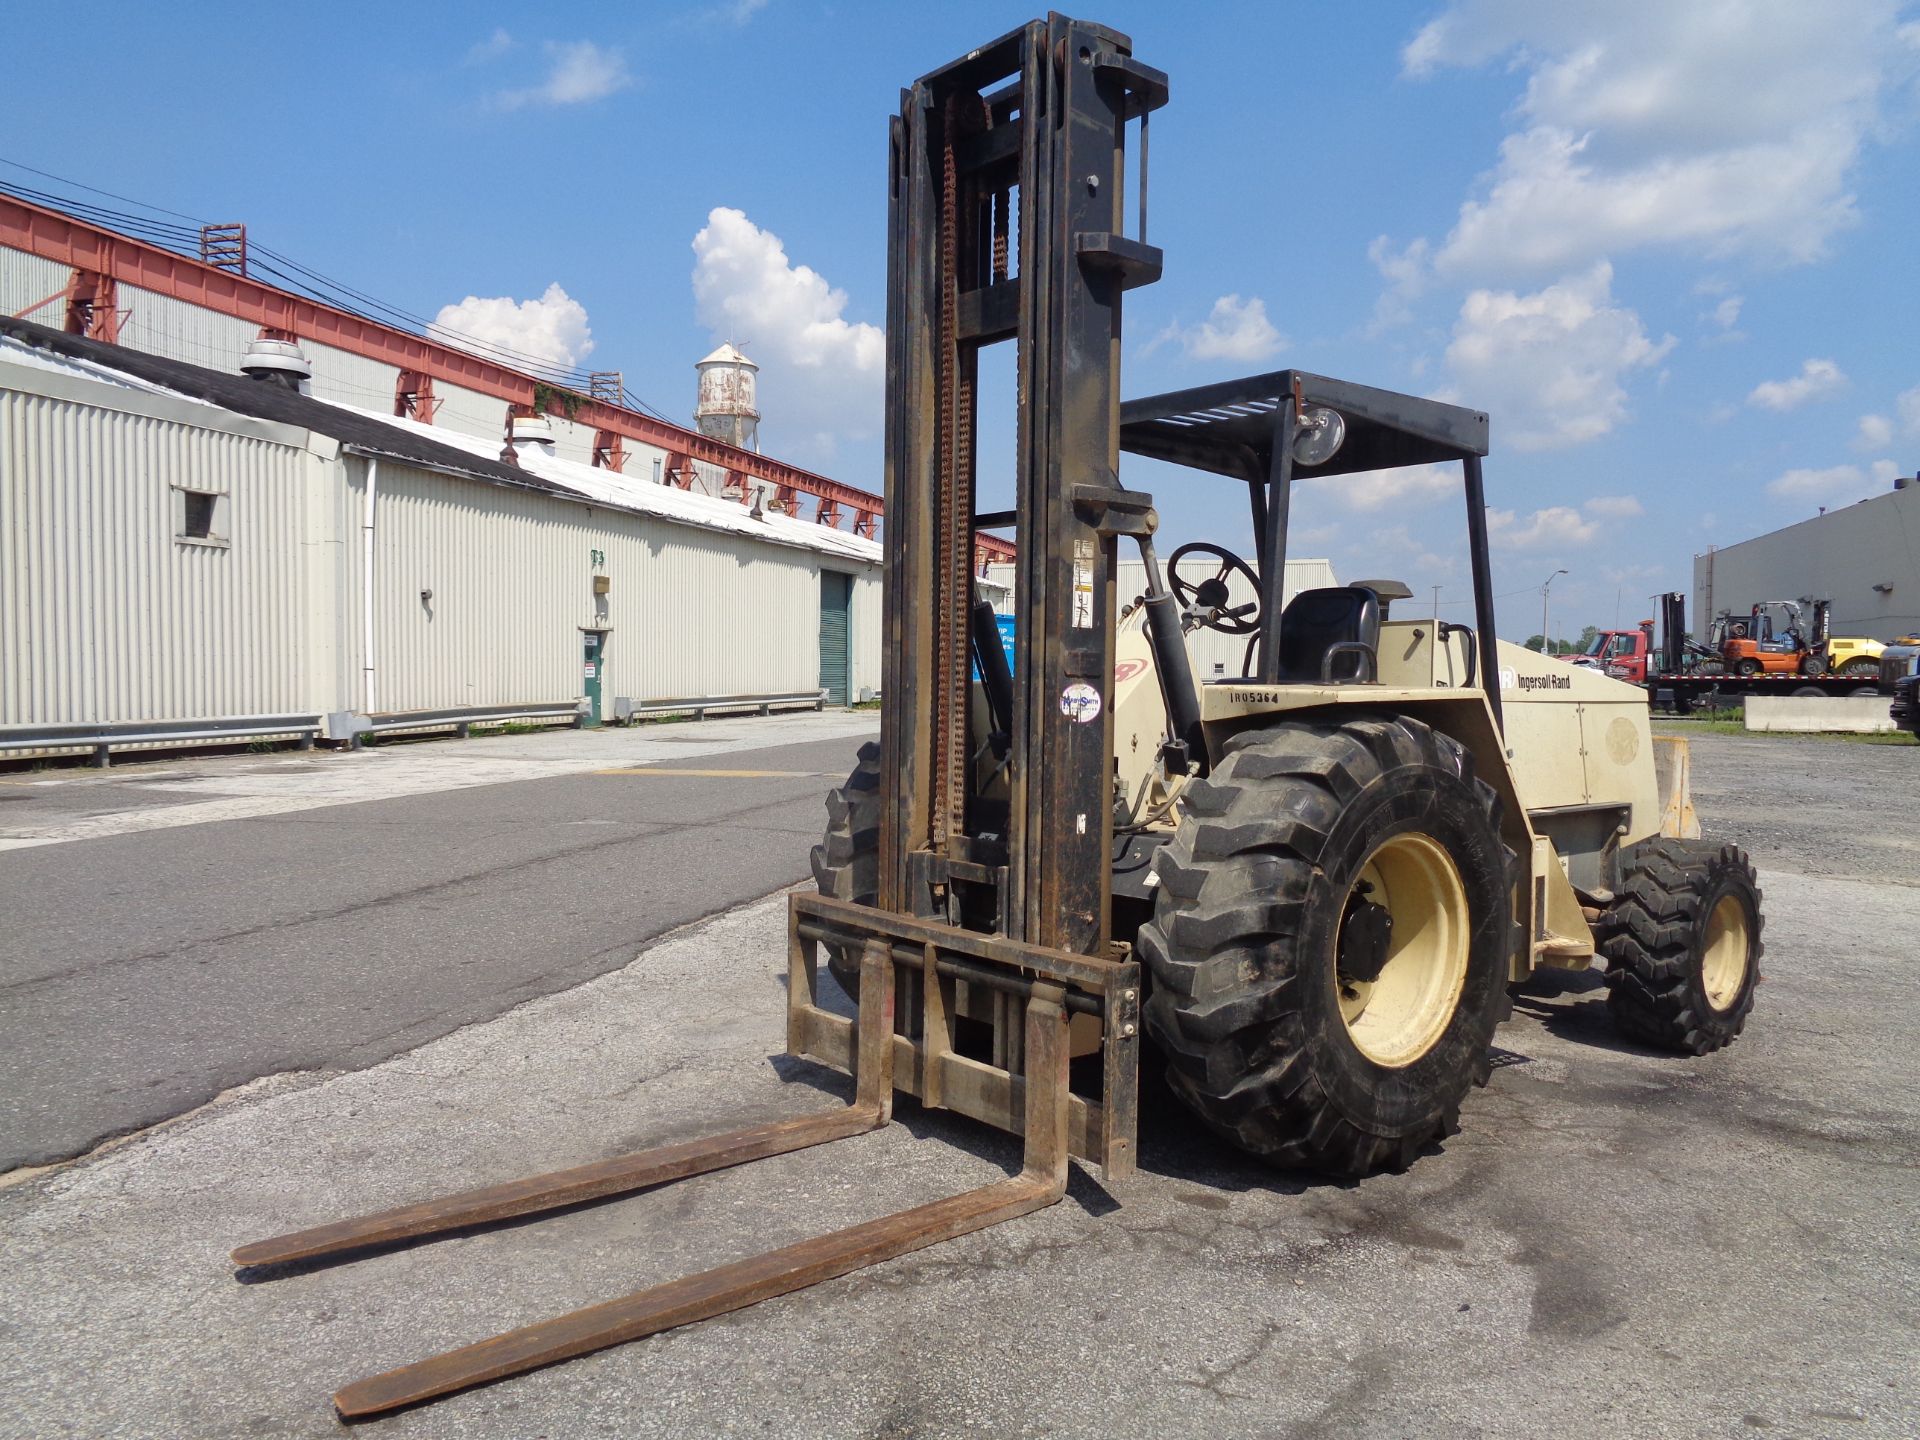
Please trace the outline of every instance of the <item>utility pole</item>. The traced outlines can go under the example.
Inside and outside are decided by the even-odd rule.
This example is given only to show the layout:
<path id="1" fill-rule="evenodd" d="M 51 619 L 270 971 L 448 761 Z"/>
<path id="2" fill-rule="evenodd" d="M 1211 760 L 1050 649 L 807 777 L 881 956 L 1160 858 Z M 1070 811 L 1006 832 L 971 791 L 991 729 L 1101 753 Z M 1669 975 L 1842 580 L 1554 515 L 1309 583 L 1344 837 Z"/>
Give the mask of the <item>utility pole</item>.
<path id="1" fill-rule="evenodd" d="M 1442 632 L 1439 615 L 1441 586 L 1437 584 L 1433 586 L 1433 636 L 1429 646 L 1430 671 L 1429 676 L 1429 686 L 1434 685 L 1437 679 L 1437 664 Z"/>
<path id="2" fill-rule="evenodd" d="M 1541 633 L 1543 654 L 1550 653 L 1549 624 L 1550 587 L 1556 577 L 1570 573 L 1562 567 L 1548 577 L 1541 587 L 1543 600 L 1542 623 Z"/>

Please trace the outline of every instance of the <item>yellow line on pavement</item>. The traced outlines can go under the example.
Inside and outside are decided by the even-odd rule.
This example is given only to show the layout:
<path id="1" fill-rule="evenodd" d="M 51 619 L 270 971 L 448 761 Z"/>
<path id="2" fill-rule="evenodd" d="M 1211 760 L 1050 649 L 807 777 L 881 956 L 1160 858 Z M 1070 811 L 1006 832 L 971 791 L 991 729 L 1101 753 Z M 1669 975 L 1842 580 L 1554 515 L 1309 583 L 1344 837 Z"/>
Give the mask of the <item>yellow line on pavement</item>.
<path id="1" fill-rule="evenodd" d="M 673 768 L 669 767 L 606 768 L 592 773 L 603 776 L 661 776 L 707 778 L 824 778 L 825 772 L 769 770 Z"/>

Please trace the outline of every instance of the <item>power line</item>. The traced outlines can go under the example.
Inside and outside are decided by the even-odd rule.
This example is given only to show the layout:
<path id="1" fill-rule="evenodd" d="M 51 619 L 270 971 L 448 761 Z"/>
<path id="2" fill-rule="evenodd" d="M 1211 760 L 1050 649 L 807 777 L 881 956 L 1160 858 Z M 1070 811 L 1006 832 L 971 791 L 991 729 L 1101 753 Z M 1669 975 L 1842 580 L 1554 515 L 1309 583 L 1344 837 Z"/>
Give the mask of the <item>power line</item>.
<path id="1" fill-rule="evenodd" d="M 587 391 L 592 372 L 585 367 L 566 365 L 475 336 L 396 307 L 308 267 L 286 255 L 248 239 L 248 269 L 259 269 L 286 289 L 377 323 L 412 331 L 523 372 L 540 381 L 573 390 Z M 192 257 L 199 255 L 201 231 L 0 179 L 0 192 L 72 213 L 80 218 Z M 196 217 L 96 187 L 1 156 L 0 164 L 147 210 L 202 224 Z M 669 424 L 681 424 L 622 388 L 622 404 Z"/>
<path id="2" fill-rule="evenodd" d="M 192 216 L 154 205 L 66 178 L 0 155 L 0 163 L 69 185 L 140 207 L 191 221 L 197 226 L 206 223 Z"/>

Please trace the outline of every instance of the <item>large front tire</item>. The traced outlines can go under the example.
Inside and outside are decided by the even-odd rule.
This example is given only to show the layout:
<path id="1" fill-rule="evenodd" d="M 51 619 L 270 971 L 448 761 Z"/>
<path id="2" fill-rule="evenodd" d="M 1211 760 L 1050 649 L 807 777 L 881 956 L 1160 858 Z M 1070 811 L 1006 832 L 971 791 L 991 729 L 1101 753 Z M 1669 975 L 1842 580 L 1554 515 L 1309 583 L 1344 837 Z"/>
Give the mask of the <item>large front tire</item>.
<path id="1" fill-rule="evenodd" d="M 1698 1056 L 1724 1046 L 1742 1031 L 1752 1007 L 1762 951 L 1760 893 L 1754 868 L 1744 850 L 1730 844 L 1656 837 L 1635 845 L 1626 856 L 1620 893 L 1595 926 L 1599 950 L 1607 965 L 1610 1009 L 1621 1031 L 1645 1043 Z"/>
<path id="2" fill-rule="evenodd" d="M 870 907 L 877 903 L 879 852 L 880 794 L 880 744 L 870 741 L 860 748 L 856 766 L 844 784 L 829 791 L 825 800 L 829 820 L 821 843 L 811 850 L 811 864 L 819 894 Z M 830 972 L 850 997 L 858 1000 L 859 956 L 837 945 L 823 945 Z"/>
<path id="3" fill-rule="evenodd" d="M 1513 912 L 1514 857 L 1500 837 L 1501 802 L 1493 788 L 1477 780 L 1465 748 L 1415 719 L 1367 717 L 1333 723 L 1292 722 L 1236 736 L 1210 778 L 1190 786 L 1178 833 L 1158 854 L 1155 916 L 1139 931 L 1139 950 L 1153 981 L 1144 1019 L 1167 1059 L 1171 1086 L 1205 1123 L 1249 1152 L 1278 1165 L 1348 1176 L 1404 1166 L 1426 1145 L 1454 1132 L 1467 1090 L 1488 1077 L 1493 1029 L 1510 1010 L 1505 984 L 1519 936 Z"/>

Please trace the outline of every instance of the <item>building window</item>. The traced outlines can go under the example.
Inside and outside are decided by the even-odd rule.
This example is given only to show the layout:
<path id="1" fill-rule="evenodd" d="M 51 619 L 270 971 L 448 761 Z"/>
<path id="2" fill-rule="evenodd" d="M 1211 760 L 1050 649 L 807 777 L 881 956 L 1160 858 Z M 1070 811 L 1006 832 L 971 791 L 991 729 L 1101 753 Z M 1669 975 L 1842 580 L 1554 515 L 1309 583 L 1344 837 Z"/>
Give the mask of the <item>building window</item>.
<path id="1" fill-rule="evenodd" d="M 182 543 L 222 547 L 230 546 L 229 497 L 224 494 L 175 487 L 173 491 L 175 539 Z"/>
<path id="2" fill-rule="evenodd" d="M 663 461 L 661 457 L 654 457 L 652 461 L 652 479 L 654 484 L 661 484 L 663 480 Z"/>

